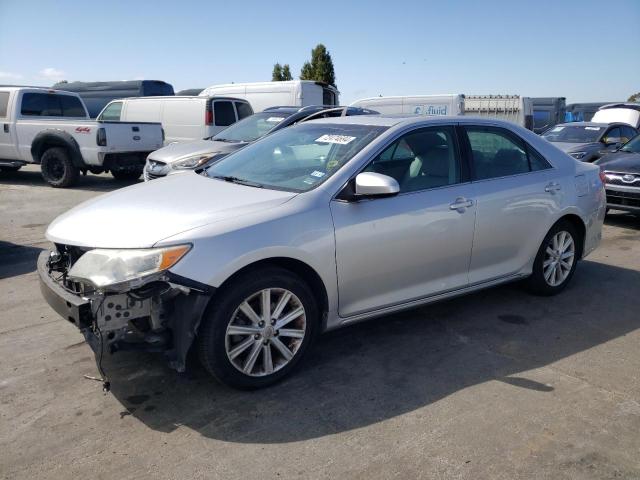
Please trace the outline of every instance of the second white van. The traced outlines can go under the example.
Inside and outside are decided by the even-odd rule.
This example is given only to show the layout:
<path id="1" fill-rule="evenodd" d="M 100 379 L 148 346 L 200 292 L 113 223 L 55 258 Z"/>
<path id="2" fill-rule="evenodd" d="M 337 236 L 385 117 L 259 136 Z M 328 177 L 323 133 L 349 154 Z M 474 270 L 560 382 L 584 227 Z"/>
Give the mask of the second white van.
<path id="1" fill-rule="evenodd" d="M 148 97 L 128 98 L 111 101 L 102 111 L 97 118 L 102 121 L 110 121 L 161 122 L 165 135 L 165 144 L 187 142 L 202 139 L 216 134 L 235 122 L 253 114 L 253 110 L 248 101 L 242 99 L 226 97 L 186 96 L 164 96 L 160 97 Z"/>
<path id="2" fill-rule="evenodd" d="M 289 81 L 256 82 L 213 85 L 203 90 L 199 95 L 203 96 L 222 95 L 246 99 L 250 104 L 255 112 L 260 112 L 267 108 L 277 106 L 297 106 L 301 107 L 314 105 L 335 106 L 339 105 L 339 91 L 334 87 L 321 82 L 308 80 L 293 80 Z"/>

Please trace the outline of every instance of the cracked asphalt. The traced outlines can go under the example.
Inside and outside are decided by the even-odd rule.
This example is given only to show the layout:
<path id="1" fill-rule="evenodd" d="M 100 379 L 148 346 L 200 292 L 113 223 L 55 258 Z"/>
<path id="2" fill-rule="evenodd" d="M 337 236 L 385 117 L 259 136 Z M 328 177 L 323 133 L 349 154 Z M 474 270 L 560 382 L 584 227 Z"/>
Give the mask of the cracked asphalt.
<path id="1" fill-rule="evenodd" d="M 43 236 L 47 224 L 61 213 L 80 202 L 123 185 L 106 175 L 87 176 L 75 190 L 57 190 L 46 186 L 33 166 L 12 174 L 0 174 L 0 477 L 9 479 L 130 478 L 186 479 L 378 478 L 483 479 L 640 479 L 640 220 L 617 212 L 607 218 L 602 246 L 579 266 L 571 286 L 561 295 L 551 298 L 532 297 L 513 284 L 357 325 L 323 335 L 298 373 L 275 387 L 255 392 L 238 392 L 219 385 L 194 363 L 185 375 L 169 370 L 160 356 L 125 351 L 104 361 L 114 390 L 103 396 L 100 383 L 82 377 L 97 374 L 93 355 L 75 327 L 57 316 L 40 296 L 35 265 L 37 254 L 48 245 Z"/>

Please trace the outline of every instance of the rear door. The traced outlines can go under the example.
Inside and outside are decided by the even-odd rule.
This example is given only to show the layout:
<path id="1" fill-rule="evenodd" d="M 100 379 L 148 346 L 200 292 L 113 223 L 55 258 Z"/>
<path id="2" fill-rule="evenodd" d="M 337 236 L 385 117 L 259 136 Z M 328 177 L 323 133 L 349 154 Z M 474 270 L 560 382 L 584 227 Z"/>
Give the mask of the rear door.
<path id="1" fill-rule="evenodd" d="M 97 127 L 104 128 L 106 132 L 107 144 L 106 148 L 108 152 L 150 152 L 163 146 L 161 125 L 158 123 L 115 122 L 111 123 L 105 123 L 99 122 Z"/>
<path id="2" fill-rule="evenodd" d="M 550 175 L 551 165 L 529 145 L 511 131 L 500 127 L 476 126 L 463 126 L 462 131 L 466 133 L 467 150 L 471 160 L 474 194 L 477 201 L 476 225 L 469 274 L 470 284 L 475 284 L 515 274 L 528 264 L 535 254 L 546 231 L 548 220 L 554 212 L 560 210 L 560 201 L 563 195 L 561 183 Z"/>
<path id="3" fill-rule="evenodd" d="M 17 140 L 15 130 L 15 123 L 11 122 L 10 100 L 12 96 L 12 92 L 0 90 L 0 159 L 7 160 L 11 160 L 18 159 Z"/>

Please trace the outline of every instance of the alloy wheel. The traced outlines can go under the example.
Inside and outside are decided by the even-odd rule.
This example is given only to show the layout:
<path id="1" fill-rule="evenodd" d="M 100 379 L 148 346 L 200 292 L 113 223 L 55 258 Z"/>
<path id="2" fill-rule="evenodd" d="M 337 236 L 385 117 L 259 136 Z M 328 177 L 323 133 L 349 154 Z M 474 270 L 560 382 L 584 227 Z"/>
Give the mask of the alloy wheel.
<path id="1" fill-rule="evenodd" d="M 543 265 L 543 272 L 544 278 L 548 285 L 554 287 L 563 283 L 569 276 L 575 260 L 575 243 L 571 234 L 566 231 L 560 231 L 551 238 L 546 247 Z"/>
<path id="2" fill-rule="evenodd" d="M 226 353 L 231 364 L 245 375 L 256 377 L 270 375 L 287 365 L 292 359 L 302 344 L 307 332 L 306 313 L 303 305 L 299 298 L 289 290 L 278 288 L 269 288 L 257 292 L 246 298 L 237 308 L 231 318 L 226 329 L 225 342 Z"/>

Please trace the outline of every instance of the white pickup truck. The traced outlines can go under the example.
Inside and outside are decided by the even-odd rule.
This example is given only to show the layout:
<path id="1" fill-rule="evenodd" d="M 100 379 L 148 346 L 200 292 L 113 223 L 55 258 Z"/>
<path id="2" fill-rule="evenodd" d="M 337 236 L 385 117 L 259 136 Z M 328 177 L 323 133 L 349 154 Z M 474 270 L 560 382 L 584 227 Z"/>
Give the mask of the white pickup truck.
<path id="1" fill-rule="evenodd" d="M 117 179 L 134 179 L 141 176 L 147 155 L 151 152 L 162 147 L 164 134 L 160 123 L 95 121 L 89 119 L 86 108 L 80 97 L 74 93 L 42 88 L 0 87 L 0 171 L 15 171 L 30 163 L 40 164 L 43 177 L 52 187 L 68 187 L 76 182 L 80 174 L 110 172 Z"/>

